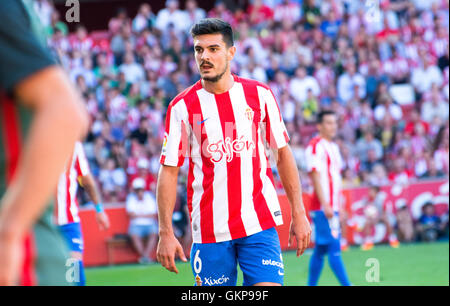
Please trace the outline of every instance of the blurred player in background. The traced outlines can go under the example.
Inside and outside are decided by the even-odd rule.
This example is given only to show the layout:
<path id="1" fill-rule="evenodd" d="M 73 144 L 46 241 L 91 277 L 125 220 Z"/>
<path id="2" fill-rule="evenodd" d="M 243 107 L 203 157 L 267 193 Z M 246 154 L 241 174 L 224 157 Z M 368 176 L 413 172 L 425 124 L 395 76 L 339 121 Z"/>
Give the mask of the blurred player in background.
<path id="1" fill-rule="evenodd" d="M 310 261 L 308 283 L 309 287 L 317 285 L 323 267 L 325 255 L 328 255 L 328 260 L 331 268 L 341 285 L 348 286 L 350 283 L 341 256 L 340 238 L 341 234 L 340 227 L 339 216 L 341 193 L 341 172 L 343 163 L 341 157 L 338 146 L 333 140 L 337 132 L 337 121 L 336 114 L 332 111 L 324 111 L 319 113 L 317 117 L 319 135 L 311 140 L 306 150 L 307 166 L 313 184 L 314 192 L 311 202 L 311 216 L 313 220 L 315 231 L 315 246 L 313 254 Z"/>
<path id="2" fill-rule="evenodd" d="M 385 225 L 388 237 L 389 237 L 389 244 L 394 248 L 398 248 L 400 243 L 399 242 L 389 219 L 389 216 L 385 206 L 385 197 L 380 191 L 380 186 L 371 186 L 368 192 L 368 196 L 365 200 L 364 206 L 365 204 L 364 212 L 366 219 L 364 224 L 363 231 L 365 239 L 363 244 L 361 245 L 361 249 L 365 251 L 370 250 L 374 247 L 374 241 L 375 227 L 380 221 Z"/>
<path id="3" fill-rule="evenodd" d="M 68 254 L 61 235 L 52 221 L 52 208 L 49 200 L 55 189 L 58 178 L 73 149 L 74 143 L 85 134 L 88 124 L 87 114 L 79 96 L 62 70 L 55 63 L 52 57 L 38 36 L 37 24 L 29 2 L 2 0 L 0 4 L 0 189 L 0 285 L 61 285 L 68 284 L 66 277 L 66 261 Z"/>
<path id="4" fill-rule="evenodd" d="M 290 241 L 296 238 L 298 246 L 297 256 L 301 255 L 309 244 L 311 229 L 303 206 L 299 176 L 293 155 L 288 144 L 289 139 L 276 101 L 269 87 L 259 82 L 238 77 L 230 73 L 230 62 L 234 57 L 236 49 L 233 44 L 233 30 L 229 24 L 219 19 L 203 19 L 191 28 L 196 62 L 202 79 L 178 95 L 170 104 L 167 112 L 165 137 L 160 161 L 162 165 L 158 179 L 157 196 L 159 212 L 160 238 L 157 254 L 159 262 L 170 271 L 178 272 L 175 263 L 175 255 L 186 261 L 182 247 L 174 234 L 172 219 L 176 199 L 178 171 L 188 153 L 189 159 L 187 194 L 194 243 L 191 250 L 191 264 L 197 285 L 236 285 L 238 263 L 244 275 L 244 285 L 283 285 L 284 270 L 279 238 L 274 226 L 282 224 L 283 219 L 265 149 L 265 142 L 275 153 L 278 171 L 291 206 L 292 216 Z"/>
<path id="5" fill-rule="evenodd" d="M 79 215 L 78 210 L 77 191 L 79 186 L 83 187 L 95 205 L 96 213 L 96 219 L 100 229 L 105 230 L 109 228 L 109 220 L 103 208 L 100 194 L 97 187 L 95 180 L 91 173 L 84 151 L 83 146 L 81 142 L 76 142 L 72 157 L 66 165 L 66 169 L 60 176 L 58 183 L 56 199 L 55 212 L 56 222 L 59 226 L 70 252 L 70 256 L 78 261 L 78 268 L 79 274 L 76 278 L 76 285 L 84 286 L 86 281 L 85 276 L 83 262 L 83 240 Z"/>

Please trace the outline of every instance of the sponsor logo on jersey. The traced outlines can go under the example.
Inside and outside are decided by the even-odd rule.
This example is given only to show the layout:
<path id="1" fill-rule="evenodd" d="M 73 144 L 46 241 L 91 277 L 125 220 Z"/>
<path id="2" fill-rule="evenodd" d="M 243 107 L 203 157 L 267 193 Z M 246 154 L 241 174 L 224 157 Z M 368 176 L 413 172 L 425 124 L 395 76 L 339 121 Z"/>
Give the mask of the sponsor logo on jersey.
<path id="1" fill-rule="evenodd" d="M 230 279 L 230 278 L 223 275 L 221 277 L 217 279 L 209 278 L 208 277 L 204 279 L 205 286 L 206 285 L 212 286 L 215 285 L 221 285 L 227 283 Z"/>
<path id="2" fill-rule="evenodd" d="M 207 150 L 211 155 L 210 160 L 215 163 L 221 162 L 225 158 L 227 162 L 232 162 L 235 153 L 239 153 L 245 151 L 250 151 L 256 149 L 255 143 L 251 140 L 245 140 L 242 135 L 240 138 L 232 141 L 230 137 L 226 137 L 225 141 L 221 140 L 215 143 L 212 143 L 207 146 Z"/>

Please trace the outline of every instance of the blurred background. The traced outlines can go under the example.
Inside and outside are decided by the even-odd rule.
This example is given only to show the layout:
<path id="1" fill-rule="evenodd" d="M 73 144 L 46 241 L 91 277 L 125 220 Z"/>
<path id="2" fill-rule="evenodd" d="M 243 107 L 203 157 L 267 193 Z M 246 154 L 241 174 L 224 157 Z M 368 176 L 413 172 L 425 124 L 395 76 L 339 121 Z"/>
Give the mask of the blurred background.
<path id="1" fill-rule="evenodd" d="M 66 22 L 66 14 L 70 8 L 65 1 L 35 0 L 35 7 L 47 32 L 49 45 L 84 97 L 92 122 L 89 134 L 84 143 L 86 154 L 112 219 L 112 229 L 106 234 L 96 232 L 91 205 L 82 211 L 83 230 L 92 232 L 86 239 L 86 265 L 105 264 L 115 254 L 116 262 L 129 262 L 135 260 L 130 250 L 118 250 L 103 242 L 127 230 L 127 220 L 123 204 L 131 190 L 131 182 L 138 177 L 146 179 L 146 189 L 154 194 L 164 129 L 165 115 L 168 103 L 180 92 L 198 80 L 189 28 L 192 24 L 205 17 L 217 17 L 229 22 L 234 30 L 237 53 L 232 63 L 232 72 L 242 77 L 255 79 L 268 84 L 276 97 L 288 130 L 306 198 L 312 187 L 306 172 L 304 150 L 316 133 L 315 116 L 321 109 L 333 109 L 339 116 L 339 134 L 337 140 L 345 163 L 342 223 L 350 245 L 364 240 L 361 225 L 370 213 L 363 209 L 369 186 L 379 186 L 384 207 L 401 241 L 408 242 L 424 240 L 417 227 L 428 203 L 440 222 L 435 239 L 448 239 L 449 111 L 449 0 L 250 0 L 224 0 L 110 1 L 92 0 L 80 1 L 80 22 Z M 182 172 L 174 222 L 179 222 L 179 236 L 189 236 L 185 206 L 185 189 L 187 165 L 185 161 Z M 386 231 L 381 223 L 375 228 L 376 242 L 386 241 Z M 81 207 L 89 202 L 82 189 L 78 195 Z M 284 193 L 273 168 L 281 198 Z"/>

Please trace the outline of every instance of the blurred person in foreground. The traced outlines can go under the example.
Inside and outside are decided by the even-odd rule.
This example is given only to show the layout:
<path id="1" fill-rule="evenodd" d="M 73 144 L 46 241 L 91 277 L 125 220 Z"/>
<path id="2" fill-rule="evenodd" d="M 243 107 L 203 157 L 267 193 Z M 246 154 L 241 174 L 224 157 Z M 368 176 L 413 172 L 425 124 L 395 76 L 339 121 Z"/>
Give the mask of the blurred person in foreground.
<path id="1" fill-rule="evenodd" d="M 342 185 L 342 181 L 341 172 L 343 167 L 343 163 L 338 146 L 333 140 L 337 132 L 337 115 L 332 111 L 328 110 L 324 110 L 317 115 L 317 127 L 319 131 L 319 135 L 311 140 L 306 150 L 307 169 L 312 181 L 314 192 L 311 201 L 310 212 L 315 228 L 315 245 L 313 253 L 310 260 L 308 282 L 308 286 L 317 286 L 323 266 L 325 255 L 328 255 L 328 260 L 331 268 L 341 285 L 346 286 L 351 285 L 346 272 L 341 256 L 341 244 L 340 246 L 341 233 L 339 216 Z"/>
<path id="2" fill-rule="evenodd" d="M 361 249 L 365 251 L 370 250 L 374 247 L 374 243 L 375 227 L 380 222 L 385 225 L 389 241 L 390 246 L 394 248 L 398 248 L 400 244 L 395 233 L 390 221 L 389 217 L 389 213 L 385 205 L 385 194 L 381 192 L 380 186 L 373 185 L 369 187 L 367 198 L 364 201 L 365 208 L 364 209 L 364 213 L 366 218 L 362 232 L 363 231 L 365 239 L 364 243 L 361 245 Z"/>
<path id="3" fill-rule="evenodd" d="M 2 22 L 0 29 L 0 285 L 68 285 L 69 281 L 66 277 L 66 261 L 68 257 L 67 251 L 60 233 L 52 221 L 52 208 L 50 204 L 50 198 L 55 189 L 58 178 L 74 147 L 75 141 L 79 140 L 86 132 L 88 124 L 87 114 L 80 97 L 61 68 L 57 67 L 54 60 L 45 46 L 45 40 L 39 37 L 39 25 L 30 2 L 6 0 L 0 2 L 0 18 Z"/>
<path id="4" fill-rule="evenodd" d="M 291 206 L 290 243 L 297 239 L 297 256 L 302 255 L 310 241 L 311 230 L 302 201 L 300 180 L 294 158 L 289 145 L 289 138 L 276 101 L 269 87 L 257 81 L 242 78 L 231 73 L 230 67 L 236 51 L 231 25 L 219 19 L 209 18 L 200 21 L 191 27 L 196 64 L 201 76 L 200 80 L 177 96 L 169 105 L 166 117 L 166 129 L 160 162 L 161 166 L 158 179 L 157 189 L 160 239 L 157 252 L 158 260 L 169 271 L 178 273 L 175 263 L 175 255 L 186 261 L 182 246 L 175 236 L 172 224 L 172 217 L 176 199 L 177 178 L 186 156 L 190 151 L 187 190 L 187 199 L 191 220 L 193 243 L 191 250 L 191 266 L 197 285 L 237 285 L 237 263 L 243 271 L 244 285 L 275 286 L 284 284 L 284 269 L 279 238 L 274 226 L 282 224 L 283 219 L 265 149 L 266 143 L 273 150 L 279 174 Z"/>
<path id="5" fill-rule="evenodd" d="M 76 142 L 74 151 L 58 181 L 55 208 L 55 214 L 56 222 L 65 240 L 70 252 L 70 257 L 78 262 L 78 270 L 79 274 L 75 278 L 75 284 L 83 287 L 86 283 L 83 261 L 83 239 L 79 214 L 77 195 L 78 185 L 85 189 L 90 198 L 95 205 L 96 215 L 96 220 L 100 229 L 105 230 L 109 228 L 109 221 L 108 217 L 104 211 L 100 195 L 94 178 L 91 173 L 84 151 L 83 146 L 81 142 Z"/>
<path id="6" fill-rule="evenodd" d="M 126 202 L 126 210 L 130 218 L 130 223 L 128 232 L 131 238 L 133 244 L 139 255 L 139 262 L 144 264 L 151 262 L 152 253 L 155 249 L 157 241 L 158 226 L 157 221 L 157 206 L 155 196 L 149 191 L 145 191 L 146 183 L 143 178 L 135 178 L 132 183 L 132 191 L 128 196 Z"/>

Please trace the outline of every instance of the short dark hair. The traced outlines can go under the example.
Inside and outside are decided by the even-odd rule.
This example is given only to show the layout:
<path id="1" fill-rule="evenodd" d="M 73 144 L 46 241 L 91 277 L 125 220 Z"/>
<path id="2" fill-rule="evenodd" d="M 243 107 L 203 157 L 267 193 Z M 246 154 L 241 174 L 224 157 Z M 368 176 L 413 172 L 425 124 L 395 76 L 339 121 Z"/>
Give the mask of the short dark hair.
<path id="1" fill-rule="evenodd" d="M 205 18 L 202 19 L 191 27 L 190 32 L 191 36 L 194 38 L 195 36 L 209 34 L 222 34 L 224 41 L 228 47 L 234 46 L 233 31 L 231 26 L 229 23 L 217 18 Z"/>
<path id="2" fill-rule="evenodd" d="M 325 116 L 332 115 L 336 115 L 336 113 L 334 111 L 330 110 L 322 110 L 324 111 L 320 111 L 317 115 L 317 123 L 320 124 L 322 123 Z"/>

